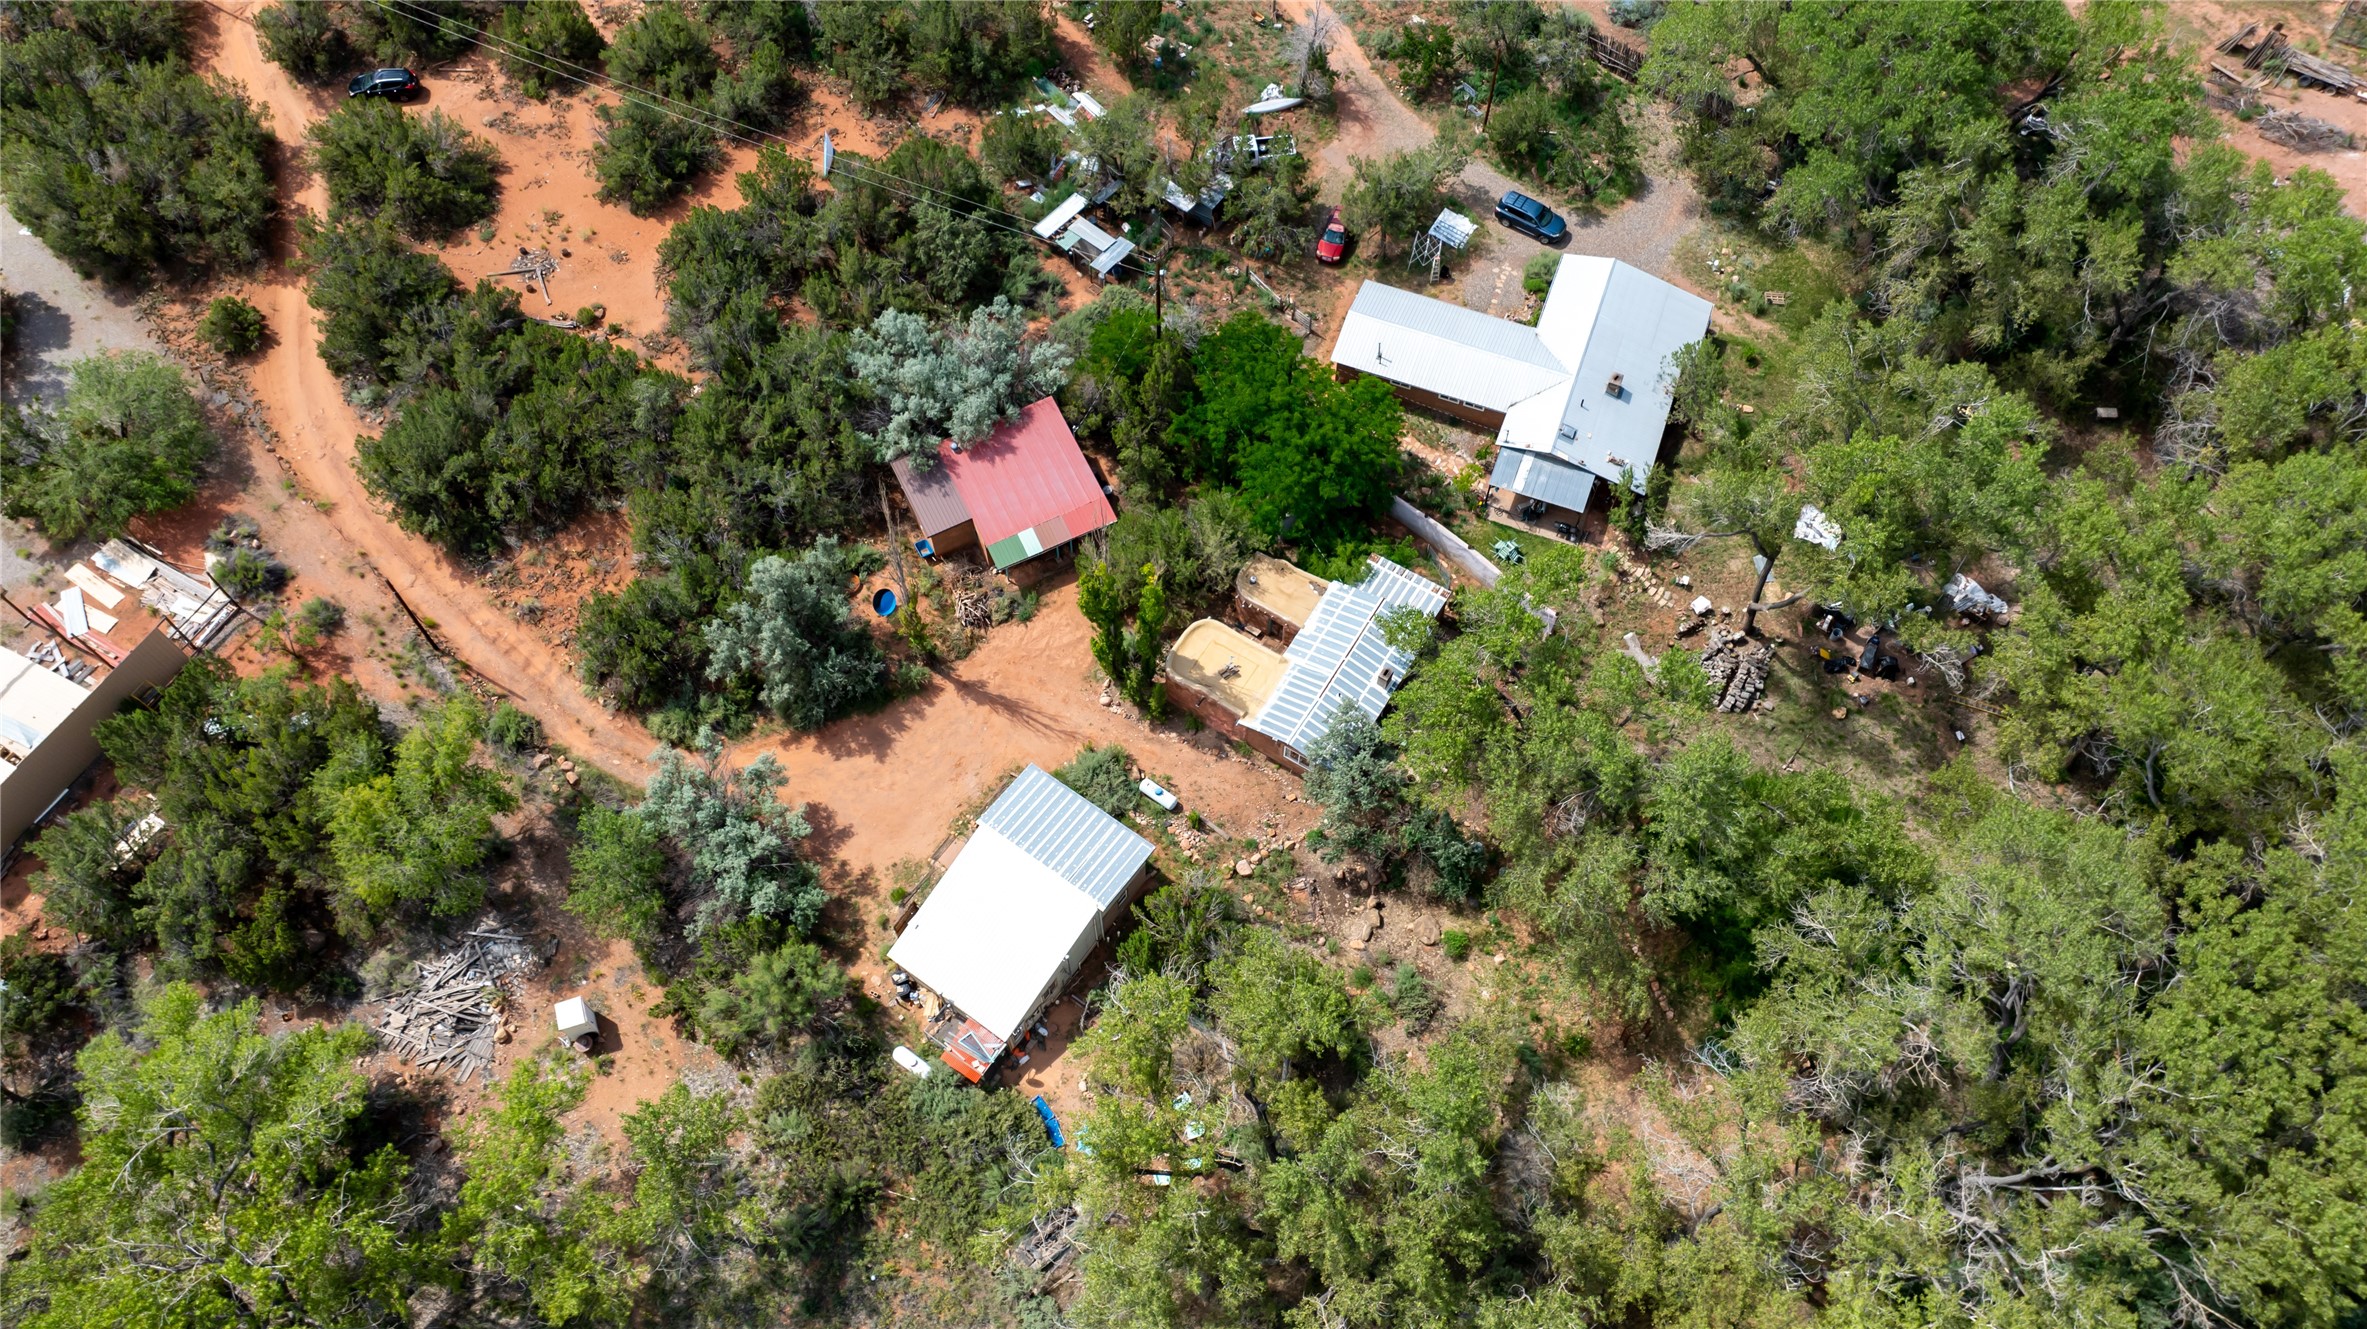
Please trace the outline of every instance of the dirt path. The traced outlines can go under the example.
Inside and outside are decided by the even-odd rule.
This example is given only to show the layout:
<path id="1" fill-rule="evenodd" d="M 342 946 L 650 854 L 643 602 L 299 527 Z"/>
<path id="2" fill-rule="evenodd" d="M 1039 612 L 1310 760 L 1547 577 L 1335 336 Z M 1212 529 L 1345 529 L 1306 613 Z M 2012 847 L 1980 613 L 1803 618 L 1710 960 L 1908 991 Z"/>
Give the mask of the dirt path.
<path id="1" fill-rule="evenodd" d="M 1359 45 L 1351 29 L 1324 0 L 1296 0 L 1284 6 L 1284 13 L 1302 24 L 1317 16 L 1329 16 L 1334 28 L 1330 57 L 1335 79 L 1336 134 L 1313 155 L 1314 178 L 1330 197 L 1343 190 L 1353 171 L 1352 157 L 1372 158 L 1425 145 L 1437 136 L 1435 128 L 1405 104 Z"/>
<path id="2" fill-rule="evenodd" d="M 250 294 L 277 336 L 252 367 L 252 382 L 300 487 L 327 510 L 361 559 L 387 579 L 450 652 L 495 687 L 517 696 L 542 720 L 552 737 L 622 778 L 642 779 L 654 740 L 630 718 L 608 714 L 585 693 L 568 659 L 492 606 L 477 579 L 448 557 L 399 529 L 369 496 L 352 464 L 354 440 L 364 427 L 316 350 L 314 315 L 298 277 L 276 268 L 257 282 Z M 305 126 L 326 109 L 326 99 L 298 87 L 262 55 L 248 14 L 257 6 L 251 1 L 222 8 L 196 7 L 192 18 L 201 67 L 239 82 L 267 109 L 272 130 L 285 146 L 300 143 Z M 325 190 L 317 179 L 287 171 L 282 178 L 301 187 L 283 191 L 284 205 L 325 212 Z M 258 472 L 277 468 L 269 457 L 250 458 Z"/>
<path id="3" fill-rule="evenodd" d="M 1674 131 L 1663 106 L 1647 102 L 1642 110 L 1645 183 L 1635 196 L 1605 213 L 1570 212 L 1571 235 L 1565 246 L 1554 250 L 1489 220 L 1496 200 L 1512 189 L 1530 190 L 1479 157 L 1471 159 L 1449 190 L 1458 209 L 1483 220 L 1482 238 L 1453 268 L 1459 279 L 1456 288 L 1465 306 L 1500 316 L 1517 316 L 1526 301 L 1519 274 L 1530 257 L 1543 252 L 1580 253 L 1613 257 L 1693 290 L 1697 286 L 1676 269 L 1674 250 L 1699 225 L 1702 213 L 1698 193 L 1673 156 Z M 1352 161 L 1422 147 L 1437 138 L 1437 128 L 1405 102 L 1367 55 L 1346 23 L 1337 23 L 1331 55 L 1336 76 L 1338 133 L 1314 154 L 1314 170 L 1327 198 L 1340 195 L 1353 173 Z M 1284 8 L 1302 23 L 1317 12 L 1337 19 L 1324 0 L 1298 0 Z M 1417 273 L 1385 265 L 1379 279 L 1398 285 L 1417 286 Z M 1340 305 L 1329 321 L 1327 335 L 1334 335 L 1354 285 L 1343 284 Z"/>

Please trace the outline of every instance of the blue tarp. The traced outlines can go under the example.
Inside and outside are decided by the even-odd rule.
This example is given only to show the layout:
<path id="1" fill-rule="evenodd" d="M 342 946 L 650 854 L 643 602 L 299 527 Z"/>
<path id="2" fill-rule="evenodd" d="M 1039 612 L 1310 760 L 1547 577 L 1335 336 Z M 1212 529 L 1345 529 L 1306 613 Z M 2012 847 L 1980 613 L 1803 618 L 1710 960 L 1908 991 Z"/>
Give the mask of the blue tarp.
<path id="1" fill-rule="evenodd" d="M 1046 1101 L 1040 1094 L 1033 1098 L 1033 1105 L 1046 1126 L 1051 1142 L 1055 1148 L 1065 1148 L 1064 1136 L 1056 1117 Z"/>

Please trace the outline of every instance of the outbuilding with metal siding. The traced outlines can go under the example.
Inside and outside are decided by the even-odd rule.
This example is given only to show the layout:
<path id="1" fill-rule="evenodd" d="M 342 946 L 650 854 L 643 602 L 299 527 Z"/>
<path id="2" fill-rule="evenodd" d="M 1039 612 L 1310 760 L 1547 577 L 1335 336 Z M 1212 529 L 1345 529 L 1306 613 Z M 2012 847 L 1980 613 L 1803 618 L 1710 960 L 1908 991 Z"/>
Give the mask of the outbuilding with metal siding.
<path id="1" fill-rule="evenodd" d="M 1034 764 L 1023 770 L 980 817 L 975 832 L 890 949 L 889 959 L 956 1009 L 993 1041 L 996 1056 L 1058 995 L 1105 934 L 1108 922 L 1143 880 L 1152 845 Z"/>

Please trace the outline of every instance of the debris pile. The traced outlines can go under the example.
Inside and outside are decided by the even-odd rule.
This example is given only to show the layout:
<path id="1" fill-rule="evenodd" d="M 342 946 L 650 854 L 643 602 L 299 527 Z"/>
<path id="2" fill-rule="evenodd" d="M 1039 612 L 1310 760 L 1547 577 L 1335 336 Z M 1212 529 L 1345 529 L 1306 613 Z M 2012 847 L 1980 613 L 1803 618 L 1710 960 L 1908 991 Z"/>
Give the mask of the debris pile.
<path id="1" fill-rule="evenodd" d="M 507 932 L 483 929 L 471 931 L 461 948 L 442 957 L 417 964 L 418 985 L 389 999 L 378 1030 L 390 1049 L 418 1068 L 440 1068 L 464 1083 L 480 1073 L 490 1080 L 496 1042 L 504 1031 L 499 1005 L 515 976 L 536 962 L 523 939 Z"/>
<path id="2" fill-rule="evenodd" d="M 1773 654 L 1773 643 L 1763 641 L 1754 643 L 1742 632 L 1723 627 L 1713 627 L 1701 657 L 1703 671 L 1718 694 L 1715 709 L 1720 712 L 1737 713 L 1751 709 L 1761 698 Z"/>
<path id="3" fill-rule="evenodd" d="M 2352 135 L 2333 123 L 2288 109 L 2268 112 L 2252 122 L 2259 133 L 2272 142 L 2302 151 L 2346 150 L 2356 146 Z"/>
<path id="4" fill-rule="evenodd" d="M 1074 1252 L 1076 1232 L 1081 1221 L 1081 1213 L 1073 1204 L 1040 1217 L 1031 1224 L 1029 1232 L 1015 1246 L 1011 1258 L 1016 1265 L 1049 1281 Z"/>
<path id="5" fill-rule="evenodd" d="M 962 627 L 977 630 L 984 630 L 991 627 L 994 621 L 993 592 L 983 588 L 964 588 L 955 592 L 955 618 Z"/>
<path id="6" fill-rule="evenodd" d="M 2338 94 L 2350 93 L 2362 86 L 2361 78 L 2345 67 L 2306 53 L 2291 44 L 2281 23 L 2273 25 L 2264 33 L 2256 22 L 2250 24 L 2216 44 L 2220 53 L 2244 55 L 2243 67 L 2247 70 L 2260 70 L 2271 66 L 2280 67 L 2302 83 L 2319 87 Z"/>

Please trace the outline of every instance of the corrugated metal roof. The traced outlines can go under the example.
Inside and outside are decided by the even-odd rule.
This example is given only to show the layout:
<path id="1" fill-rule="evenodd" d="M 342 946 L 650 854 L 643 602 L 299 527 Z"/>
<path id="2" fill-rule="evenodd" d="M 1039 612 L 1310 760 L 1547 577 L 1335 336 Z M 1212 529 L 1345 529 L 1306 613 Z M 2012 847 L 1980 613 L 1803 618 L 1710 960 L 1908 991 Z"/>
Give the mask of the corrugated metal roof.
<path id="1" fill-rule="evenodd" d="M 1490 480 L 1491 485 L 1581 513 L 1586 509 L 1596 478 L 1591 472 L 1562 461 L 1548 454 L 1528 452 L 1508 447 L 1499 450 Z"/>
<path id="2" fill-rule="evenodd" d="M 1498 438 L 1500 446 L 1548 453 L 1616 484 L 1624 468 L 1640 491 L 1656 459 L 1670 408 L 1674 353 L 1707 333 L 1711 307 L 1707 301 L 1630 265 L 1598 256 L 1563 256 L 1538 325 L 1542 340 L 1575 367 L 1558 415 L 1525 409 L 1508 415 Z M 1618 394 L 1608 391 L 1613 374 L 1622 380 Z"/>
<path id="3" fill-rule="evenodd" d="M 1048 396 L 1028 406 L 984 440 L 957 453 L 941 445 L 940 461 L 976 530 L 981 545 L 991 549 L 1018 536 L 1022 547 L 1032 538 L 1037 545 L 1020 557 L 1104 527 L 1116 518 L 1055 401 Z M 1057 521 L 1066 533 L 1046 544 L 1037 529 Z M 995 555 L 998 567 L 1018 561 Z"/>
<path id="4" fill-rule="evenodd" d="M 1118 900 L 1128 882 L 1153 853 L 1151 844 L 1046 772 L 1031 763 L 979 818 L 979 826 L 992 829 L 1105 909 Z"/>
<path id="5" fill-rule="evenodd" d="M 1360 288 L 1333 349 L 1334 363 L 1496 412 L 1568 379 L 1568 371 L 1530 327 L 1368 280 Z"/>
<path id="6" fill-rule="evenodd" d="M 1088 201 L 1082 193 L 1076 193 L 1061 201 L 1034 226 L 1034 234 L 1040 238 L 1049 240 L 1069 222 L 1079 217 L 1088 205 Z"/>
<path id="7" fill-rule="evenodd" d="M 971 515 L 964 503 L 947 468 L 941 464 L 924 473 L 915 473 L 908 459 L 899 458 L 891 462 L 891 468 L 923 534 L 933 537 L 971 520 Z"/>
<path id="8" fill-rule="evenodd" d="M 1342 705 L 1352 705 L 1377 720 L 1413 658 L 1410 653 L 1388 644 L 1377 619 L 1392 609 L 1411 606 L 1433 617 L 1445 606 L 1446 594 L 1438 585 L 1378 556 L 1372 556 L 1366 580 L 1354 585 L 1334 582 L 1285 652 L 1289 667 L 1270 700 L 1247 725 L 1301 752 L 1327 730 Z"/>

